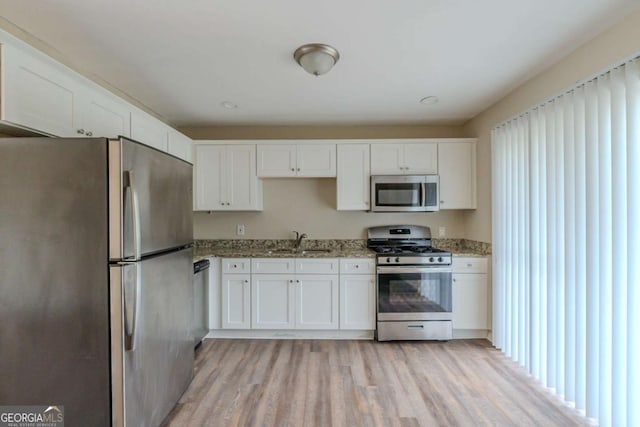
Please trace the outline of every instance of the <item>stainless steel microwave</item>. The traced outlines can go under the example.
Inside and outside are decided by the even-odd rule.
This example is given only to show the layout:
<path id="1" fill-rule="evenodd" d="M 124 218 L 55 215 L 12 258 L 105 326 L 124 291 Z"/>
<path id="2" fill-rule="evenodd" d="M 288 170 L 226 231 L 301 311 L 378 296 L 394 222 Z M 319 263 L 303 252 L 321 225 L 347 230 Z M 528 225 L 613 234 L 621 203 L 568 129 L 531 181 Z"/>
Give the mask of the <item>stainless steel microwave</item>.
<path id="1" fill-rule="evenodd" d="M 371 211 L 376 212 L 430 212 L 439 210 L 439 175 L 402 175 L 398 176 L 392 175 L 373 175 L 371 179 Z"/>

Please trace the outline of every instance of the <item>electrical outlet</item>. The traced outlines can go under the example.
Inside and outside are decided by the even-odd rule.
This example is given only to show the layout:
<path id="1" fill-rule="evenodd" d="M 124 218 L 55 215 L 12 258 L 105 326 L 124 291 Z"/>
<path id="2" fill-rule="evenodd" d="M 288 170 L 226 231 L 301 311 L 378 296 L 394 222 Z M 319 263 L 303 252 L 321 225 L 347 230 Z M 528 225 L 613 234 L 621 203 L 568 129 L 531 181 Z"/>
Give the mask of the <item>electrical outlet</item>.
<path id="1" fill-rule="evenodd" d="M 446 235 L 446 227 L 442 226 L 440 227 L 439 228 L 439 234 L 438 234 L 440 238 L 444 238 Z"/>
<path id="2" fill-rule="evenodd" d="M 244 236 L 245 234 L 245 226 L 242 224 L 238 224 L 236 228 L 236 235 L 240 236 Z"/>

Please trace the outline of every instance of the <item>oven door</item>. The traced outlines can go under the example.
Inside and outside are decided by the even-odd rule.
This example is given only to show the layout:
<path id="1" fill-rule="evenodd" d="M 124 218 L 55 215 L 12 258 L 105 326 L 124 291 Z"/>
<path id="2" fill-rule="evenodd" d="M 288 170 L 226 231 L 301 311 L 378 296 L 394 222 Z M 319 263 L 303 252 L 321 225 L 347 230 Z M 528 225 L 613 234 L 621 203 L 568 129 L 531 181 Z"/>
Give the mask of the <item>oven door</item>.
<path id="1" fill-rule="evenodd" d="M 451 267 L 418 267 L 412 266 L 410 267 L 377 267 L 378 305 L 378 321 L 427 320 L 452 320 L 452 272 Z"/>

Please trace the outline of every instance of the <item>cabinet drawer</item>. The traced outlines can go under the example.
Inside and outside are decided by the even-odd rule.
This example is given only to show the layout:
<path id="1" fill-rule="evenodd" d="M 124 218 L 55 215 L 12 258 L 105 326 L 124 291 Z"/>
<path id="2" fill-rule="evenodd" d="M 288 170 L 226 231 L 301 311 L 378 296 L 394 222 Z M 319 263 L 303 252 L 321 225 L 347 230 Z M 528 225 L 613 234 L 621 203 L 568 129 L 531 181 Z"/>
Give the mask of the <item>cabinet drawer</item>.
<path id="1" fill-rule="evenodd" d="M 488 261 L 487 257 L 458 257 L 454 256 L 452 262 L 453 273 L 488 273 Z"/>
<path id="2" fill-rule="evenodd" d="M 357 258 L 352 259 L 340 259 L 340 274 L 375 274 L 375 259 Z"/>
<path id="3" fill-rule="evenodd" d="M 252 274 L 293 274 L 295 271 L 295 259 L 291 258 L 253 258 L 251 261 Z"/>
<path id="4" fill-rule="evenodd" d="M 315 259 L 296 259 L 296 265 L 295 270 L 297 274 L 338 274 L 338 270 L 339 266 L 338 259 L 322 258 Z"/>
<path id="5" fill-rule="evenodd" d="M 241 274 L 250 273 L 251 264 L 251 260 L 248 258 L 224 258 L 222 261 L 222 274 Z"/>

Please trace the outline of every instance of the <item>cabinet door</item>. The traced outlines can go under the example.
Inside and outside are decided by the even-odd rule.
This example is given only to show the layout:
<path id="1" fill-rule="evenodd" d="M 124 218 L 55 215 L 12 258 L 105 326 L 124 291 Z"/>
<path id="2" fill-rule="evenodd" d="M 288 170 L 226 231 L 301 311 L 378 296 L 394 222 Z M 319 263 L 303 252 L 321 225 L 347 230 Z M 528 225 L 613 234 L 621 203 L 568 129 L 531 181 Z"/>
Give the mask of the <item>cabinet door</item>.
<path id="1" fill-rule="evenodd" d="M 257 177 L 291 177 L 296 176 L 296 144 L 282 144 L 280 145 L 258 145 L 257 150 Z"/>
<path id="2" fill-rule="evenodd" d="M 173 129 L 170 129 L 168 137 L 168 152 L 173 155 L 186 161 L 193 164 L 192 147 L 192 140 L 188 137 L 177 131 Z"/>
<path id="3" fill-rule="evenodd" d="M 294 275 L 260 274 L 253 274 L 251 280 L 251 325 L 253 329 L 292 329 L 295 327 L 294 307 L 294 297 L 293 293 L 294 285 Z"/>
<path id="4" fill-rule="evenodd" d="M 165 124 L 151 116 L 141 111 L 133 111 L 131 114 L 131 138 L 137 141 L 145 144 L 167 153 L 168 137 L 168 128 Z"/>
<path id="5" fill-rule="evenodd" d="M 2 85 L 0 92 L 2 98 L 1 119 L 14 124 L 52 135 L 63 137 L 69 137 L 78 136 L 77 132 L 79 118 L 75 115 L 74 106 L 79 102 L 78 81 L 62 67 L 49 60 L 24 51 L 14 46 L 5 44 L 1 46 L 2 52 Z"/>
<path id="6" fill-rule="evenodd" d="M 296 170 L 298 177 L 336 177 L 336 144 L 310 144 L 308 145 L 297 145 Z"/>
<path id="7" fill-rule="evenodd" d="M 375 275 L 343 275 L 340 279 L 340 329 L 359 330 L 371 330 L 375 329 Z"/>
<path id="8" fill-rule="evenodd" d="M 297 329 L 320 329 L 325 330 L 338 329 L 338 310 L 339 296 L 338 275 L 296 275 L 295 280 L 296 316 L 296 320 L 295 325 Z"/>
<path id="9" fill-rule="evenodd" d="M 259 187 L 260 183 L 256 176 L 256 145 L 240 145 L 236 146 L 228 145 L 226 148 L 226 159 L 225 163 L 226 171 L 226 193 L 225 208 L 228 210 L 257 210 L 262 208 L 261 203 L 261 194 L 259 194 Z"/>
<path id="10" fill-rule="evenodd" d="M 425 142 L 419 143 L 410 143 L 404 144 L 403 163 L 405 174 L 438 174 L 438 160 L 437 153 L 438 147 L 437 143 Z"/>
<path id="11" fill-rule="evenodd" d="M 337 146 L 337 210 L 369 210 L 370 206 L 370 150 L 368 144 L 343 144 Z"/>
<path id="12" fill-rule="evenodd" d="M 404 174 L 403 156 L 404 144 L 399 143 L 371 144 L 371 175 L 400 175 Z"/>
<path id="13" fill-rule="evenodd" d="M 82 101 L 78 106 L 78 116 L 81 118 L 79 126 L 83 136 L 115 138 L 121 135 L 129 137 L 130 133 L 130 110 L 126 105 L 113 96 L 103 93 L 98 89 L 86 86 L 82 92 Z"/>
<path id="14" fill-rule="evenodd" d="M 250 284 L 251 276 L 248 274 L 222 274 L 222 293 L 221 297 L 222 303 L 222 329 L 250 329 L 251 325 L 251 282 Z"/>
<path id="15" fill-rule="evenodd" d="M 198 211 L 215 210 L 219 210 L 224 207 L 224 194 L 223 189 L 225 184 L 224 161 L 225 147 L 220 145 L 206 145 L 195 145 L 194 150 L 195 154 L 194 183 L 194 210 Z"/>
<path id="16" fill-rule="evenodd" d="M 475 142 L 448 142 L 438 144 L 438 157 L 440 181 L 440 209 L 476 209 L 476 147 Z"/>
<path id="17" fill-rule="evenodd" d="M 453 305 L 452 309 L 453 315 L 453 329 L 475 329 L 484 330 L 489 329 L 488 304 L 488 293 L 487 274 L 453 274 Z"/>

